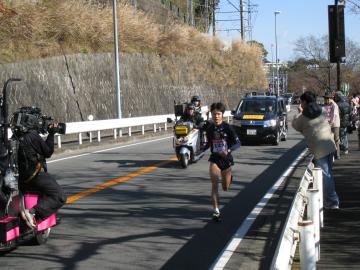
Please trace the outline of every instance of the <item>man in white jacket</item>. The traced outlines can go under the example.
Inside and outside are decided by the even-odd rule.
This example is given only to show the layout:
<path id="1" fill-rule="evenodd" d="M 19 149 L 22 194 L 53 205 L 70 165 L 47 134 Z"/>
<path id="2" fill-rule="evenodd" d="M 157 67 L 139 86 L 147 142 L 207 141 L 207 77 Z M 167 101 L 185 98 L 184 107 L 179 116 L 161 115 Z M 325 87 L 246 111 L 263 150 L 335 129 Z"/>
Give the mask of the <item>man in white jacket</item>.
<path id="1" fill-rule="evenodd" d="M 302 133 L 305 138 L 308 147 L 310 151 L 314 156 L 313 162 L 316 167 L 320 167 L 323 172 L 324 194 L 326 208 L 335 209 L 339 209 L 339 199 L 335 189 L 335 184 L 332 172 L 333 159 L 336 148 L 330 125 L 329 124 L 320 106 L 316 102 L 316 98 L 314 93 L 307 91 L 300 97 L 301 103 L 298 109 L 299 113 L 294 119 L 292 123 L 294 129 Z"/>

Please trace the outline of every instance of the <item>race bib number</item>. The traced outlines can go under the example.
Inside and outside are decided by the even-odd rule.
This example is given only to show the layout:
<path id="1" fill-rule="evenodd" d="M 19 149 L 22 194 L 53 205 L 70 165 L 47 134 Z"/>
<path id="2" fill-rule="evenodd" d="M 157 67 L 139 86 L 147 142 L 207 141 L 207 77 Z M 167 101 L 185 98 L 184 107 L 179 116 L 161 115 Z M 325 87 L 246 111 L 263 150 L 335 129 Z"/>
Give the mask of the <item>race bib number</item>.
<path id="1" fill-rule="evenodd" d="M 227 143 L 226 141 L 222 139 L 217 139 L 219 140 L 215 140 L 211 141 L 213 142 L 213 152 L 217 153 L 226 151 L 228 148 Z"/>

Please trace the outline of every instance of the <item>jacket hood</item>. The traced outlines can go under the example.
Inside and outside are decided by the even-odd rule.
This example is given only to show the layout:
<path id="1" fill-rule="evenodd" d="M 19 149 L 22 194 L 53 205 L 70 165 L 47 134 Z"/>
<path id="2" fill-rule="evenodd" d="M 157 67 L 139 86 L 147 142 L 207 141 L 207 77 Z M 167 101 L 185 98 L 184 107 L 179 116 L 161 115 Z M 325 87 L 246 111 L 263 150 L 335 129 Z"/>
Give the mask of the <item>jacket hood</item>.
<path id="1" fill-rule="evenodd" d="M 303 115 L 311 119 L 312 119 L 316 118 L 320 116 L 322 112 L 322 108 L 315 102 L 311 102 L 313 103 L 308 103 L 306 107 L 303 112 Z"/>

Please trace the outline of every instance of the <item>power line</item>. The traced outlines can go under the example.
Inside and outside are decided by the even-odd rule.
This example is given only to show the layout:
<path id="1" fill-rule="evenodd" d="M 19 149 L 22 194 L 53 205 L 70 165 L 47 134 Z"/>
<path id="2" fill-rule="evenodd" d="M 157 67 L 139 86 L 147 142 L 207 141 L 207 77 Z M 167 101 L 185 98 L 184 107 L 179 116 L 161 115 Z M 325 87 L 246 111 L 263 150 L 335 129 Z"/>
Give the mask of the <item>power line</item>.
<path id="1" fill-rule="evenodd" d="M 228 4 L 228 8 L 233 10 L 221 10 L 224 8 L 219 7 L 214 10 L 215 14 L 220 16 L 220 18 L 216 19 L 216 22 L 221 22 L 225 24 L 226 29 L 216 30 L 216 32 L 239 31 L 242 39 L 252 40 L 252 36 L 253 24 L 256 18 L 257 17 L 252 15 L 258 11 L 256 9 L 258 5 L 254 4 L 253 5 L 251 0 L 238 0 L 235 3 L 234 0 L 225 0 Z M 234 27 L 234 22 L 239 22 L 239 27 Z M 221 15 L 230 16 L 230 17 L 221 18 Z M 232 16 L 238 14 L 237 19 Z M 229 23 L 227 28 L 226 24 Z"/>

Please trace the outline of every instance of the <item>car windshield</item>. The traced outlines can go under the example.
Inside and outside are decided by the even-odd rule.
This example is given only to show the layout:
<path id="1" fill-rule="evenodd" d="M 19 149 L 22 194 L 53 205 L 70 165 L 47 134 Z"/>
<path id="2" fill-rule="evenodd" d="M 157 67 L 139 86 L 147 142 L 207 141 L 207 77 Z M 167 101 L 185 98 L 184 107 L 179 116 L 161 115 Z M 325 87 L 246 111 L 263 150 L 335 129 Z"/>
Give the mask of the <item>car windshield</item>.
<path id="1" fill-rule="evenodd" d="M 273 112 L 275 109 L 275 101 L 273 100 L 264 99 L 262 100 L 243 100 L 239 108 L 239 112 L 252 113 L 262 113 Z"/>

